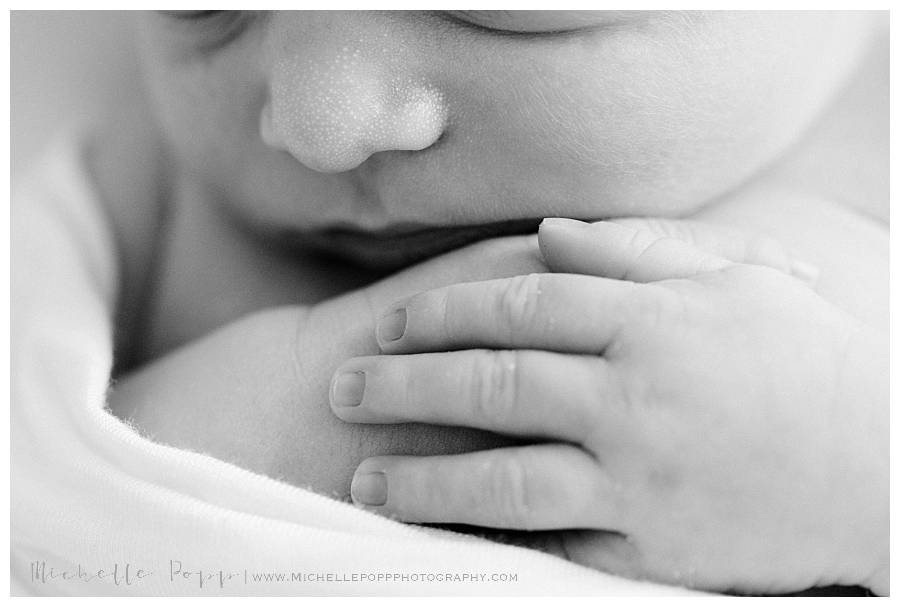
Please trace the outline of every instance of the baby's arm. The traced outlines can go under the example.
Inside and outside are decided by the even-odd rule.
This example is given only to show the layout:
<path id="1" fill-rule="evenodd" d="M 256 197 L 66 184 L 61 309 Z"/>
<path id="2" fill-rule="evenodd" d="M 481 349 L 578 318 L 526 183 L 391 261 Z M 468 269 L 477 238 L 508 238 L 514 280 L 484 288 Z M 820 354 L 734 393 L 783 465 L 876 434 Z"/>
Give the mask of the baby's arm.
<path id="1" fill-rule="evenodd" d="M 312 306 L 286 306 L 253 313 L 190 343 L 117 380 L 109 396 L 109 407 L 119 417 L 131 420 L 140 431 L 159 442 L 206 453 L 260 473 L 327 494 L 346 497 L 355 465 L 366 456 L 388 452 L 429 453 L 457 452 L 507 444 L 507 440 L 481 432 L 418 425 L 399 428 L 361 429 L 334 419 L 328 407 L 328 384 L 333 370 L 346 358 L 377 352 L 374 313 L 394 299 L 423 289 L 465 281 L 544 271 L 534 237 L 512 237 L 477 244 L 416 266 L 364 289 Z"/>

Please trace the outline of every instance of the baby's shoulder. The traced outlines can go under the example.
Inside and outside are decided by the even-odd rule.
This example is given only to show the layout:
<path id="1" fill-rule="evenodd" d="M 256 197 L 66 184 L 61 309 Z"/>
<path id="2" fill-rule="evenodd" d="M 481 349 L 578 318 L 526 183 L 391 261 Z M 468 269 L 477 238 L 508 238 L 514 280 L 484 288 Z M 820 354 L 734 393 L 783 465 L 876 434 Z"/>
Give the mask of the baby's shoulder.
<path id="1" fill-rule="evenodd" d="M 100 205 L 105 213 L 114 238 L 119 277 L 116 317 L 116 367 L 128 368 L 130 358 L 128 345 L 139 328 L 152 287 L 154 271 L 164 243 L 166 218 L 170 204 L 171 164 L 167 159 L 158 129 L 145 102 L 137 101 L 127 104 L 119 104 L 111 108 L 103 124 L 89 130 L 85 162 Z"/>

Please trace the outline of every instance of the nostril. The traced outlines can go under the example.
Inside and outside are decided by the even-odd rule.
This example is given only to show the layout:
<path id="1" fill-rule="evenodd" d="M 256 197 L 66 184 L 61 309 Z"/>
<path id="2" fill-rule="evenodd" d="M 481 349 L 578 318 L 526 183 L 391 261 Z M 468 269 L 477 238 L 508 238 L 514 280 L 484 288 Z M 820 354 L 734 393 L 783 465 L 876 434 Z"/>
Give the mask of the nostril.
<path id="1" fill-rule="evenodd" d="M 442 138 L 446 127 L 447 111 L 441 93 L 432 89 L 420 87 L 402 90 L 394 89 L 392 94 L 382 95 L 376 98 L 359 96 L 352 99 L 344 98 L 337 104 L 334 99 L 327 107 L 308 102 L 310 97 L 299 98 L 305 103 L 287 104 L 273 107 L 273 103 L 266 103 L 261 110 L 259 132 L 264 143 L 274 149 L 285 150 L 310 169 L 325 173 L 334 173 L 352 170 L 367 160 L 371 155 L 386 151 L 420 151 L 431 147 Z M 299 116 L 294 112 L 306 112 Z"/>
<path id="2" fill-rule="evenodd" d="M 442 137 L 448 113 L 444 96 L 435 86 L 408 75 L 400 76 L 380 67 L 388 66 L 367 61 L 357 52 L 346 48 L 332 61 L 319 61 L 293 56 L 283 58 L 274 64 L 269 100 L 260 114 L 260 135 L 267 146 L 286 151 L 307 167 L 320 172 L 333 173 L 353 170 L 374 154 L 387 151 L 416 151 L 428 148 Z"/>
<path id="3" fill-rule="evenodd" d="M 273 122 L 271 104 L 267 101 L 263 107 L 260 114 L 260 121 L 259 130 L 262 141 L 268 146 L 275 149 L 286 149 L 285 145 L 274 126 Z"/>

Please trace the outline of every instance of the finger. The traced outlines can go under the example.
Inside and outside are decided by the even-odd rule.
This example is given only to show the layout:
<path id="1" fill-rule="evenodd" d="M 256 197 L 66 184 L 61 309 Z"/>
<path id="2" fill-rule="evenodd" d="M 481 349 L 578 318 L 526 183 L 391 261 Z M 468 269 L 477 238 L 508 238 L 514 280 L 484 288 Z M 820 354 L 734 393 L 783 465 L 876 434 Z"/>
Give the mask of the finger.
<path id="1" fill-rule="evenodd" d="M 539 244 L 546 263 L 554 271 L 600 276 L 613 279 L 640 282 L 692 277 L 698 274 L 723 269 L 733 264 L 726 259 L 703 251 L 684 241 L 650 231 L 610 222 L 586 223 L 568 219 L 544 219 L 539 230 Z"/>
<path id="2" fill-rule="evenodd" d="M 819 271 L 813 264 L 794 258 L 789 251 L 780 241 L 765 234 L 753 233 L 699 221 L 682 219 L 633 217 L 609 220 L 610 222 L 636 229 L 644 229 L 659 235 L 672 237 L 691 244 L 704 251 L 727 259 L 733 262 L 767 266 L 791 275 L 810 284 L 814 284 L 818 277 Z"/>
<path id="3" fill-rule="evenodd" d="M 760 234 L 753 234 L 740 230 L 693 220 L 662 218 L 648 218 L 635 217 L 609 220 L 611 223 L 637 230 L 647 231 L 659 236 L 671 237 L 689 244 L 707 253 L 719 256 L 733 262 L 768 266 L 786 273 L 790 272 L 791 258 L 786 248 L 776 239 Z"/>
<path id="4" fill-rule="evenodd" d="M 594 569 L 633 579 L 646 577 L 646 567 L 643 562 L 642 554 L 635 542 L 625 535 L 609 531 L 573 530 L 564 532 L 561 537 L 568 559 Z"/>
<path id="5" fill-rule="evenodd" d="M 379 344 L 385 353 L 414 352 L 479 347 L 510 348 L 531 348 L 578 353 L 598 353 L 617 335 L 623 322 L 621 309 L 629 307 L 636 288 L 635 284 L 589 276 L 544 273 L 480 282 L 464 283 L 420 293 L 396 304 L 378 321 L 377 334 Z"/>
<path id="6" fill-rule="evenodd" d="M 467 350 L 454 352 L 391 356 L 360 357 L 347 362 L 338 369 L 332 381 L 331 406 L 337 416 L 346 422 L 382 424 L 412 422 L 475 428 L 507 434 L 558 439 L 578 443 L 586 442 L 590 433 L 620 434 L 624 425 L 621 410 L 610 401 L 618 402 L 610 364 L 602 358 L 526 350 Z"/>
<path id="7" fill-rule="evenodd" d="M 458 455 L 422 457 L 388 456 L 370 458 L 359 466 L 353 478 L 351 493 L 354 502 L 408 522 L 461 523 L 496 528 L 529 530 L 589 527 L 615 528 L 622 509 L 619 492 L 593 457 L 576 447 L 562 444 L 549 444 L 491 450 Z"/>

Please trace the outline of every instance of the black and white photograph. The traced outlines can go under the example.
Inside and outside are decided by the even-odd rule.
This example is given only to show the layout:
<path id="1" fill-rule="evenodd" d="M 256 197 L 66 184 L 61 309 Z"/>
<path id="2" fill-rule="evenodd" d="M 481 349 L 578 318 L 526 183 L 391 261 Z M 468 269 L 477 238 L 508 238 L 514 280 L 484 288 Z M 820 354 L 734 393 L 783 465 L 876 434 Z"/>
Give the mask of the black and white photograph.
<path id="1" fill-rule="evenodd" d="M 10 596 L 770 596 L 890 596 L 890 10 L 804 10 L 551 9 L 524 5 L 514 10 L 380 10 L 298 6 L 283 10 L 10 10 Z"/>

